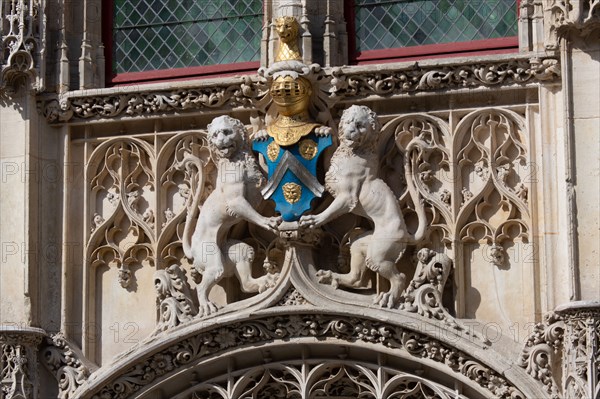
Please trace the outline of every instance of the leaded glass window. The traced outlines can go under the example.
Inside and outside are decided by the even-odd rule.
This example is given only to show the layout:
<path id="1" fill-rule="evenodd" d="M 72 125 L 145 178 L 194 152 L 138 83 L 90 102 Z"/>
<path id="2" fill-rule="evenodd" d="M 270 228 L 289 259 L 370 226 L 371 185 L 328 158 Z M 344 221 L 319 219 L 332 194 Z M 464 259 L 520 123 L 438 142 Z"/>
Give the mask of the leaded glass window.
<path id="1" fill-rule="evenodd" d="M 517 36 L 517 14 L 516 0 L 355 0 L 356 51 L 394 48 L 470 41 Z"/>
<path id="2" fill-rule="evenodd" d="M 218 64 L 229 64 L 259 60 L 261 34 L 263 19 L 263 0 L 114 0 L 113 15 L 113 51 L 112 66 L 114 74 L 202 66 Z"/>

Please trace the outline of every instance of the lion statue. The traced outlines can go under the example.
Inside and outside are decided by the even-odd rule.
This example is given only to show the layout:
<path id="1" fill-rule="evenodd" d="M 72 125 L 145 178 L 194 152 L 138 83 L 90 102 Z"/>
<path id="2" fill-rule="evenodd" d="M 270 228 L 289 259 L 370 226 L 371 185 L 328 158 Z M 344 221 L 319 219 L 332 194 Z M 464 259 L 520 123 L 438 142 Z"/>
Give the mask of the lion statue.
<path id="1" fill-rule="evenodd" d="M 231 227 L 244 220 L 276 233 L 281 217 L 263 217 L 252 207 L 251 203 L 257 204 L 263 199 L 259 191 L 265 180 L 246 142 L 247 131 L 239 120 L 224 115 L 214 119 L 207 127 L 210 150 L 218 167 L 216 185 L 202 206 L 193 234 L 191 234 L 193 221 L 199 209 L 201 187 L 197 188 L 195 195 L 188 200 L 188 212 L 183 236 L 183 249 L 186 257 L 193 261 L 194 269 L 203 276 L 197 287 L 200 318 L 217 311 L 217 306 L 207 298 L 212 287 L 224 277 L 235 276 L 239 279 L 242 291 L 249 293 L 262 292 L 275 284 L 279 275 L 268 273 L 258 278 L 253 278 L 251 273 L 254 251 L 250 245 L 227 237 Z"/>
<path id="2" fill-rule="evenodd" d="M 377 136 L 381 128 L 375 113 L 367 107 L 354 105 L 343 112 L 339 126 L 339 146 L 334 153 L 331 160 L 331 166 L 326 174 L 325 181 L 326 188 L 334 197 L 333 202 L 321 213 L 300 217 L 300 227 L 316 228 L 342 215 L 350 212 L 368 218 L 373 223 L 373 230 L 356 232 L 350 238 L 350 273 L 342 274 L 324 270 L 317 271 L 318 282 L 330 284 L 336 288 L 340 285 L 352 288 L 363 287 L 366 268 L 374 271 L 390 281 L 390 290 L 377 295 L 374 300 L 375 304 L 390 308 L 397 307 L 406 286 L 406 276 L 398 270 L 396 264 L 403 254 L 408 244 L 422 239 L 426 226 L 426 216 L 422 202 L 419 198 L 415 187 L 409 176 L 407 185 L 416 208 L 419 219 L 419 226 L 413 237 L 407 230 L 398 201 L 388 185 L 378 177 L 379 158 L 376 151 Z"/>

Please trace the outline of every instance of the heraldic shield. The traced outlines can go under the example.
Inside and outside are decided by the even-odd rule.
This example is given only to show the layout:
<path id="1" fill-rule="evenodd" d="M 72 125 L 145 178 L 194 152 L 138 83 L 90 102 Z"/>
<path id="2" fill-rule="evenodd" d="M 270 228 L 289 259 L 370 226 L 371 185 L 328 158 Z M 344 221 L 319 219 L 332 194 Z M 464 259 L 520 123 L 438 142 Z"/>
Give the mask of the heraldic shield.
<path id="1" fill-rule="evenodd" d="M 272 136 L 265 140 L 253 142 L 253 149 L 263 155 L 266 161 L 268 169 L 268 182 L 262 191 L 263 197 L 275 201 L 276 209 L 280 214 L 285 222 L 297 221 L 303 213 L 310 209 L 312 200 L 317 197 L 321 197 L 324 191 L 324 186 L 317 180 L 317 165 L 319 157 L 326 148 L 332 145 L 332 135 L 321 136 L 311 133 L 290 146 L 279 146 Z"/>

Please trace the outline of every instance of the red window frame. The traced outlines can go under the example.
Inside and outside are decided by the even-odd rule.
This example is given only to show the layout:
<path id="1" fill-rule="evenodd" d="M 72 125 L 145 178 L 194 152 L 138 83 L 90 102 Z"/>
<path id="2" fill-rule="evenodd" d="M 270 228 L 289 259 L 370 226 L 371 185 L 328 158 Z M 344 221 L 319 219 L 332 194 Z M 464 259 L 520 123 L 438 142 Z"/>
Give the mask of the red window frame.
<path id="1" fill-rule="evenodd" d="M 260 66 L 260 61 L 255 61 L 227 64 L 220 64 L 180 68 L 114 74 L 112 69 L 113 55 L 113 16 L 114 0 L 104 0 L 102 4 L 102 37 L 105 47 L 105 57 L 106 87 L 114 86 L 147 83 L 155 83 L 165 81 L 172 81 L 187 80 L 193 78 L 205 78 L 220 77 L 244 74 L 253 74 Z M 263 2 L 263 15 L 266 15 L 266 2 Z"/>
<path id="2" fill-rule="evenodd" d="M 464 42 L 458 42 L 405 47 L 385 49 L 370 50 L 359 52 L 356 51 L 356 25 L 355 21 L 356 15 L 355 0 L 345 0 L 345 17 L 347 25 L 348 39 L 348 56 L 350 64 L 359 65 L 392 62 L 417 60 L 436 58 L 444 58 L 476 54 L 480 55 L 501 54 L 518 52 L 519 45 L 518 36 L 513 36 Z M 518 22 L 519 12 L 520 0 L 516 0 L 517 16 Z"/>

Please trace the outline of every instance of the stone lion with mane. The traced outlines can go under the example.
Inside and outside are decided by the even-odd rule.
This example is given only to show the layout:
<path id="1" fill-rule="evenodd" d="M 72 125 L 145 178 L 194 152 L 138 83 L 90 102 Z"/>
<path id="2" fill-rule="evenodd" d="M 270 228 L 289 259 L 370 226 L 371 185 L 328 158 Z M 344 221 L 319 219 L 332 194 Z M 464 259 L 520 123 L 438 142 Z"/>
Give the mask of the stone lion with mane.
<path id="1" fill-rule="evenodd" d="M 224 277 L 236 276 L 240 282 L 242 291 L 249 293 L 262 292 L 275 284 L 279 274 L 267 274 L 258 278 L 253 278 L 251 273 L 254 251 L 251 246 L 243 242 L 229 238 L 228 234 L 232 227 L 244 220 L 274 232 L 281 221 L 280 217 L 266 217 L 259 214 L 250 203 L 258 204 L 263 199 L 259 191 L 265 180 L 246 142 L 247 133 L 244 125 L 238 120 L 225 115 L 216 118 L 207 126 L 209 146 L 218 169 L 215 187 L 203 204 L 193 233 L 193 222 L 198 212 L 202 187 L 198 187 L 189 207 L 183 236 L 183 247 L 186 257 L 193 261 L 194 269 L 202 275 L 201 281 L 196 288 L 199 302 L 199 317 L 205 316 L 216 311 L 218 307 L 207 298 L 212 287 Z"/>
<path id="2" fill-rule="evenodd" d="M 413 237 L 407 230 L 398 201 L 388 185 L 378 177 L 379 158 L 376 151 L 377 136 L 381 129 L 375 113 L 367 107 L 354 105 L 344 111 L 340 121 L 339 134 L 340 143 L 331 160 L 331 166 L 325 177 L 326 188 L 334 197 L 333 202 L 320 214 L 302 216 L 300 220 L 301 227 L 316 228 L 342 215 L 350 212 L 369 219 L 373 225 L 373 230 L 353 236 L 350 251 L 350 272 L 346 274 L 334 273 L 328 270 L 320 270 L 317 275 L 321 283 L 327 283 L 336 287 L 340 285 L 353 288 L 359 288 L 363 286 L 366 268 L 371 269 L 390 281 L 390 291 L 378 294 L 375 298 L 374 303 L 384 307 L 397 307 L 406 284 L 406 276 L 398 270 L 396 264 L 403 254 L 408 244 L 419 240 L 423 237 L 426 226 L 426 217 L 423 205 L 409 176 L 407 180 L 408 189 L 415 204 L 419 220 L 419 225 Z"/>

